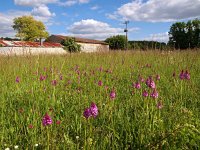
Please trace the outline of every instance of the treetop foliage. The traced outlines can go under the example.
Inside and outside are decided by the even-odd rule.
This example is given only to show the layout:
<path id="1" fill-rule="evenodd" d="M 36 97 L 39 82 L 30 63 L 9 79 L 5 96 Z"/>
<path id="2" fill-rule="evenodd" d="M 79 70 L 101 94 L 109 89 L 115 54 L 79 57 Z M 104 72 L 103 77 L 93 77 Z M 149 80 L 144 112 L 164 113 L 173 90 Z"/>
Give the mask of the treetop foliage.
<path id="1" fill-rule="evenodd" d="M 28 41 L 33 41 L 37 39 L 46 38 L 48 37 L 48 31 L 47 33 L 46 28 L 44 24 L 40 21 L 35 20 L 32 16 L 21 16 L 23 17 L 18 17 L 14 19 L 13 24 L 15 25 L 11 26 L 17 31 L 16 37 L 18 37 L 23 40 Z"/>

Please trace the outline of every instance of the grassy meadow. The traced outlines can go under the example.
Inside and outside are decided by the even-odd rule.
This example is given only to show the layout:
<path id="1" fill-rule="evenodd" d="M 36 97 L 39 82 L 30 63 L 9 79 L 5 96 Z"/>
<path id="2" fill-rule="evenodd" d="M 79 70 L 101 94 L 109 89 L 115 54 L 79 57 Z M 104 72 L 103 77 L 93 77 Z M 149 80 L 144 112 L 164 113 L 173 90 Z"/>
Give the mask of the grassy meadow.
<path id="1" fill-rule="evenodd" d="M 80 149 L 89 150 L 120 149 L 124 150 L 147 149 L 194 150 L 200 149 L 200 51 L 168 52 L 159 52 L 155 51 L 143 52 L 122 52 L 97 53 L 85 54 L 84 53 L 61 56 L 44 55 L 36 56 L 0 56 L 0 149 L 28 149 L 26 150 L 34 149 L 67 150 Z M 92 103 L 96 105 L 95 114 L 91 112 L 90 107 Z M 149 78 L 155 85 L 146 83 Z M 89 117 L 85 112 L 88 107 Z M 43 121 L 47 121 L 45 125 Z"/>

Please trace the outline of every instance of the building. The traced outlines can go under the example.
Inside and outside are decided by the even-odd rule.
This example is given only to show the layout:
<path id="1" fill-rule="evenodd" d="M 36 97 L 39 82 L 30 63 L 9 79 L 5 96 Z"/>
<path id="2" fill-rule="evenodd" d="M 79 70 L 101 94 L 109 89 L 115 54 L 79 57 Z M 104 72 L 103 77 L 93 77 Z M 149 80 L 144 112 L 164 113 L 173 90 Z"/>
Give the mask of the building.
<path id="1" fill-rule="evenodd" d="M 109 51 L 109 45 L 106 43 L 102 41 L 97 40 L 93 40 L 89 39 L 81 38 L 74 37 L 76 43 L 81 45 L 81 51 L 84 52 L 104 52 Z M 45 41 L 51 42 L 60 43 L 67 38 L 71 38 L 68 36 L 56 35 L 52 35 Z"/>
<path id="2" fill-rule="evenodd" d="M 1 40 L 0 38 L 0 55 L 17 55 L 38 54 L 64 54 L 68 53 L 63 49 L 63 46 L 59 43 L 44 42 L 42 43 L 38 42 L 22 41 L 11 41 Z"/>

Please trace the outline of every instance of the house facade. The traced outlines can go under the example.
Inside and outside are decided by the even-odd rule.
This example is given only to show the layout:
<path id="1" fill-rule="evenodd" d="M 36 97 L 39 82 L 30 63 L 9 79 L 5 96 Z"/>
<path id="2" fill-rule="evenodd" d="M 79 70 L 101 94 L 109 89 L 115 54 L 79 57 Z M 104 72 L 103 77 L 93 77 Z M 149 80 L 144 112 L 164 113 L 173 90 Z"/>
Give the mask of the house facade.
<path id="1" fill-rule="evenodd" d="M 74 37 L 76 43 L 81 45 L 81 51 L 84 52 L 105 52 L 109 51 L 109 45 L 106 43 L 102 41 L 97 40 L 93 40 L 89 39 L 81 38 Z M 60 43 L 67 38 L 71 38 L 68 36 L 56 35 L 52 35 L 45 41 L 51 42 Z"/>

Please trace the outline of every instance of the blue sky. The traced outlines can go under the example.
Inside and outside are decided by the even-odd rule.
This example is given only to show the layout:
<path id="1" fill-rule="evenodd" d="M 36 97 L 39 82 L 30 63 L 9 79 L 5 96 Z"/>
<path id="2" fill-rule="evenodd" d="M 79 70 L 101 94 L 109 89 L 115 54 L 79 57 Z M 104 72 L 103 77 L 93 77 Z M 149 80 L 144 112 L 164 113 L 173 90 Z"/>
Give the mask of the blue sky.
<path id="1" fill-rule="evenodd" d="M 168 38 L 168 33 L 171 24 L 177 21 L 185 21 L 189 19 L 200 17 L 200 0 L 0 0 L 0 37 L 15 37 L 15 32 L 11 26 L 13 22 L 13 18 L 25 15 L 32 15 L 35 19 L 40 20 L 46 25 L 47 29 L 50 34 L 57 34 L 73 36 L 93 39 L 104 40 L 112 35 L 124 34 L 123 30 L 125 26 L 123 23 L 126 19 L 130 21 L 128 25 L 129 31 L 129 40 L 154 40 L 167 42 Z"/>

